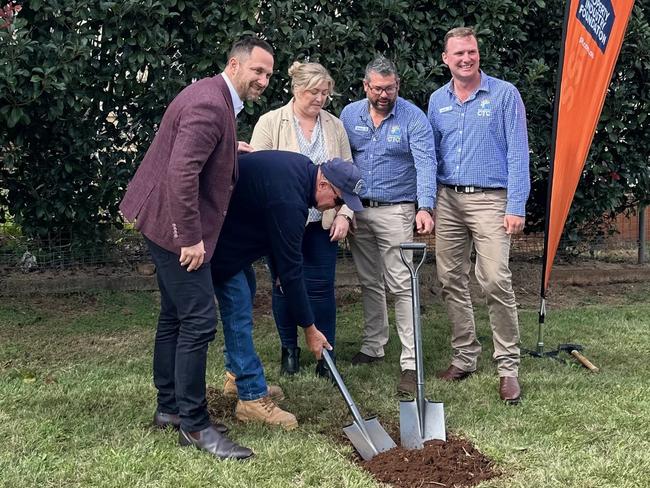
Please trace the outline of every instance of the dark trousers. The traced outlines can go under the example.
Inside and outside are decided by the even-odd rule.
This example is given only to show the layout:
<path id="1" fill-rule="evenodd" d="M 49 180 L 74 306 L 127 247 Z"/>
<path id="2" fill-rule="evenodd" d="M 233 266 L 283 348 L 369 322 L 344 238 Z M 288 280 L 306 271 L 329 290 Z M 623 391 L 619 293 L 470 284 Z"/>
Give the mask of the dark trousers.
<path id="1" fill-rule="evenodd" d="M 153 367 L 154 383 L 158 391 L 158 409 L 165 413 L 178 413 L 181 418 L 181 426 L 185 431 L 194 432 L 208 427 L 210 423 L 206 399 L 206 368 L 208 344 L 214 339 L 216 326 L 216 310 L 209 262 L 205 263 L 197 270 L 190 272 L 179 264 L 179 255 L 164 249 L 145 238 L 155 265 L 161 297 L 160 312 L 155 340 Z"/>
<path id="2" fill-rule="evenodd" d="M 330 241 L 329 231 L 322 228 L 321 222 L 312 222 L 307 225 L 304 233 L 302 246 L 303 260 L 303 273 L 311 307 L 315 317 L 315 325 L 325 336 L 331 345 L 335 346 L 336 316 L 336 305 L 334 284 L 338 243 Z M 298 346 L 297 325 L 290 315 L 286 298 L 277 282 L 277 276 L 271 264 L 271 274 L 273 282 L 272 307 L 276 324 L 283 347 L 294 348 Z"/>

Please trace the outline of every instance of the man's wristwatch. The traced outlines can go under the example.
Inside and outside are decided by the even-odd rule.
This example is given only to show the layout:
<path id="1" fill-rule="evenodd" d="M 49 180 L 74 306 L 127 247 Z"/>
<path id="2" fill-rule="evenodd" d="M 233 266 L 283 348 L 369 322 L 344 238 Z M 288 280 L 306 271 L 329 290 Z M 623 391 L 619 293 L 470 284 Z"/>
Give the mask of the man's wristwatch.
<path id="1" fill-rule="evenodd" d="M 423 211 L 427 212 L 430 216 L 433 216 L 433 209 L 430 207 L 419 207 L 417 210 L 417 212 Z"/>

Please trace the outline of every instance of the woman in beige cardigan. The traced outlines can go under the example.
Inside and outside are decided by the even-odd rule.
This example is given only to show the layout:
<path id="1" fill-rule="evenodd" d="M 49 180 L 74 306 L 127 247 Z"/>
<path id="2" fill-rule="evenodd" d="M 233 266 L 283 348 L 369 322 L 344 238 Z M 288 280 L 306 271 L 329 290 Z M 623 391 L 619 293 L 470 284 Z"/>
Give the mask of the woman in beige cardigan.
<path id="1" fill-rule="evenodd" d="M 340 120 L 323 109 L 334 90 L 334 81 L 328 71 L 320 64 L 294 62 L 289 70 L 293 98 L 287 105 L 262 115 L 254 128 L 251 144 L 255 150 L 276 149 L 298 152 L 307 156 L 317 165 L 333 158 L 340 158 L 351 161 L 351 151 L 346 132 Z M 338 241 L 345 238 L 351 226 L 353 213 L 346 205 L 336 212 L 335 208 L 322 214 L 314 208 L 310 209 L 302 246 L 304 275 L 311 306 L 314 313 L 316 327 L 324 334 L 331 345 L 335 346 L 336 308 L 334 284 Z M 274 284 L 272 308 L 282 345 L 281 373 L 290 375 L 299 372 L 300 349 L 297 340 L 297 326 L 290 316 L 281 288 L 273 270 L 273 263 L 269 263 Z M 334 379 L 322 358 L 317 364 L 316 373 L 327 378 Z"/>

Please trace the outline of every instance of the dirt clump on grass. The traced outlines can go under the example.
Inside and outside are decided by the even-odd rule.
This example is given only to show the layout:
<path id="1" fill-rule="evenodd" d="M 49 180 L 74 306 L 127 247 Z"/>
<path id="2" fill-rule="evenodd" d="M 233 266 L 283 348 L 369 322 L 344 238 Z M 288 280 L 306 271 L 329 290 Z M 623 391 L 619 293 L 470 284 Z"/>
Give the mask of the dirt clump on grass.
<path id="1" fill-rule="evenodd" d="M 425 443 L 423 449 L 409 450 L 399 446 L 379 454 L 367 461 L 358 460 L 359 464 L 379 481 L 397 488 L 446 487 L 455 488 L 475 486 L 484 481 L 500 475 L 499 471 L 495 469 L 492 461 L 477 450 L 468 440 L 455 436 L 448 436 L 447 441 L 433 440 Z"/>
<path id="2" fill-rule="evenodd" d="M 236 398 L 229 398 L 223 395 L 222 389 L 210 386 L 207 386 L 206 393 L 207 407 L 210 418 L 213 423 L 222 423 L 231 422 L 235 418 L 233 414 L 237 400 Z"/>

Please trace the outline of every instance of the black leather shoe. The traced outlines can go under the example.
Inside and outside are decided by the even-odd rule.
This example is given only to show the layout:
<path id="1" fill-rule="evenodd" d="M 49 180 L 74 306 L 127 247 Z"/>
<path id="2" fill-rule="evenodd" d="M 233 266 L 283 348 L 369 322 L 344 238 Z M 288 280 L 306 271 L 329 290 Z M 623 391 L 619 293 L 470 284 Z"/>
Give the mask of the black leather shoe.
<path id="1" fill-rule="evenodd" d="M 164 429 L 168 427 L 172 427 L 177 430 L 180 428 L 180 418 L 178 414 L 170 414 L 156 411 L 154 415 L 153 424 L 156 428 Z M 225 424 L 217 423 L 213 425 L 219 433 L 223 434 L 227 433 L 229 429 Z"/>
<path id="2" fill-rule="evenodd" d="M 179 430 L 181 421 L 178 414 L 174 414 L 164 413 L 157 410 L 154 415 L 153 421 L 153 425 L 158 428 L 163 429 L 168 427 L 172 427 Z"/>
<path id="3" fill-rule="evenodd" d="M 199 449 L 207 452 L 220 459 L 229 459 L 244 460 L 254 456 L 253 450 L 237 444 L 232 441 L 224 434 L 219 433 L 213 424 L 206 428 L 198 432 L 197 438 L 182 429 L 179 430 L 179 445 L 184 446 L 193 445 Z"/>
<path id="4" fill-rule="evenodd" d="M 351 360 L 351 364 L 355 366 L 363 364 L 369 364 L 377 362 L 383 362 L 384 358 L 382 357 L 376 357 L 370 356 L 362 352 L 358 352 Z"/>
<path id="5" fill-rule="evenodd" d="M 288 348 L 282 347 L 281 358 L 281 374 L 286 375 L 293 375 L 299 372 L 300 366 L 300 353 L 301 349 L 299 347 L 293 348 Z"/>
<path id="6" fill-rule="evenodd" d="M 327 379 L 333 383 L 335 383 L 334 375 L 328 366 L 324 359 L 320 359 L 317 363 L 315 373 L 316 371 L 316 375 Z M 334 351 L 329 351 L 330 356 L 335 363 L 335 355 Z"/>

